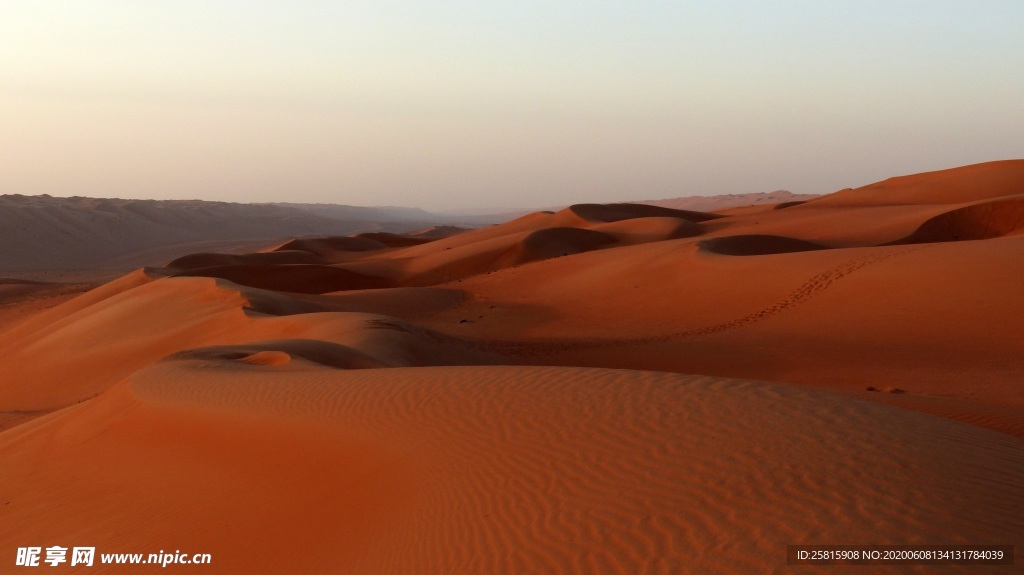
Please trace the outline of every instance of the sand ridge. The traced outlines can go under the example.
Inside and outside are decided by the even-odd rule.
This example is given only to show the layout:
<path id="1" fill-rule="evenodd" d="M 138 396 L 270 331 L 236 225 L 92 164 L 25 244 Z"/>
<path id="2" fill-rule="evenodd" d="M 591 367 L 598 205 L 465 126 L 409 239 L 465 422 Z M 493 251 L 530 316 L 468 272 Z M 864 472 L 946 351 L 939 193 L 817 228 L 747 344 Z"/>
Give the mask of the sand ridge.
<path id="1" fill-rule="evenodd" d="M 1023 162 L 1012 160 L 904 177 L 822 197 L 706 213 L 635 204 L 580 204 L 479 229 L 444 228 L 289 240 L 252 253 L 199 252 L 131 273 L 0 329 L 0 493 L 5 493 L 0 562 L 16 547 L 77 533 L 114 552 L 174 546 L 213 553 L 220 573 L 281 573 L 297 565 L 312 573 L 783 573 L 787 543 L 1002 543 L 1024 548 L 1024 404 L 1020 392 L 1024 342 L 1019 335 L 1024 253 Z M 14 305 L 41 286 L 20 281 L 2 284 Z M 874 572 L 968 573 L 974 567 L 920 568 Z"/>

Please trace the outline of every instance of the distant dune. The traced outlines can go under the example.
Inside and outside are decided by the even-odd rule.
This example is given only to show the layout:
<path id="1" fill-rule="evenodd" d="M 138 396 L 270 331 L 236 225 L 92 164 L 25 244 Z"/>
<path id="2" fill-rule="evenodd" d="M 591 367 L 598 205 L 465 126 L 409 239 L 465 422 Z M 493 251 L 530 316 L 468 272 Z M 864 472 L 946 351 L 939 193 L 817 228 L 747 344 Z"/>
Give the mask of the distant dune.
<path id="1" fill-rule="evenodd" d="M 0 272 L 42 270 L 129 269 L 143 265 L 156 265 L 178 256 L 201 250 L 243 249 L 254 250 L 294 236 L 337 235 L 376 231 L 406 231 L 448 222 L 424 211 L 399 208 L 360 208 L 345 206 L 246 204 L 199 201 L 163 201 L 4 195 L 0 200 Z"/>
<path id="2" fill-rule="evenodd" d="M 253 251 L 292 237 L 419 231 L 409 236 L 437 237 L 518 217 L 522 214 L 444 216 L 416 208 L 351 206 L 331 204 L 245 204 L 199 201 L 104 199 L 100 198 L 5 195 L 0 196 L 0 273 L 33 276 L 30 272 L 82 270 L 125 270 L 146 265 L 156 265 L 196 251 Z M 692 211 L 707 211 L 740 205 L 792 201 L 798 197 L 785 192 L 669 199 L 642 203 Z"/>
<path id="3" fill-rule="evenodd" d="M 439 220 L 437 215 L 422 209 L 389 206 L 375 207 L 368 207 L 318 203 L 275 203 L 271 205 L 314 213 L 319 216 L 354 222 L 407 222 L 413 225 L 428 225 Z M 372 226 L 361 229 L 360 231 L 373 231 Z M 410 229 L 407 224 L 406 229 Z"/>
<path id="4" fill-rule="evenodd" d="M 821 196 L 812 194 L 793 194 L 787 191 L 780 191 L 739 194 L 728 194 L 709 196 L 694 196 L 649 200 L 631 200 L 626 203 L 651 205 L 687 211 L 712 212 L 750 206 L 756 207 L 786 203 L 799 202 Z M 471 216 L 466 212 L 460 211 L 453 214 L 455 218 L 462 217 L 467 218 L 467 222 L 486 223 L 502 222 L 521 217 L 537 211 L 559 211 L 569 206 L 559 205 L 529 210 L 510 210 L 497 212 L 484 216 Z M 488 217 L 494 221 L 481 220 Z"/>
<path id="5" fill-rule="evenodd" d="M 804 201 L 821 196 L 813 194 L 794 194 L 784 190 L 770 192 L 739 194 L 727 194 L 711 196 L 694 196 L 655 200 L 647 200 L 635 202 L 646 204 L 684 210 L 711 212 L 746 206 L 756 206 Z"/>
<path id="6" fill-rule="evenodd" d="M 1024 560 L 1024 343 L 1019 326 L 1024 313 L 1024 159 L 908 176 L 812 199 L 788 197 L 710 212 L 637 203 L 579 204 L 476 229 L 440 227 L 405 233 L 375 231 L 293 239 L 249 253 L 198 252 L 138 270 L 47 309 L 30 308 L 0 328 L 0 499 L 6 528 L 0 528 L 0 563 L 12 561 L 19 545 L 65 543 L 68 532 L 109 553 L 175 548 L 212 554 L 216 573 L 786 573 L 787 544 L 1015 544 L 1017 566 Z M 9 280 L 0 284 L 16 311 L 46 284 Z M 933 565 L 894 569 L 834 566 L 828 573 L 936 572 Z M 976 573 L 974 566 L 942 566 L 939 573 Z M 1011 564 L 984 572 L 1015 573 Z"/>

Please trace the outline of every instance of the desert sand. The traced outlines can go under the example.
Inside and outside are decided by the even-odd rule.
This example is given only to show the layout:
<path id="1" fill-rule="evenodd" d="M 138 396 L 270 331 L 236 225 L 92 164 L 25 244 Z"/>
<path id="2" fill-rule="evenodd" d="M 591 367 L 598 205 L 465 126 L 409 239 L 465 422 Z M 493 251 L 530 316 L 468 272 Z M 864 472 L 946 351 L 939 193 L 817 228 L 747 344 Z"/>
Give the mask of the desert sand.
<path id="1" fill-rule="evenodd" d="M 581 204 L 470 231 L 455 228 L 295 240 L 249 254 L 196 253 L 126 275 L 47 309 L 22 307 L 38 284 L 4 283 L 13 320 L 0 324 L 0 563 L 13 564 L 15 548 L 30 545 L 95 545 L 99 552 L 150 552 L 178 549 L 212 554 L 211 573 L 968 573 L 983 572 L 968 566 L 786 567 L 787 544 L 1016 544 L 1018 566 L 1024 559 L 1024 341 L 1019 332 L 1024 309 L 1024 161 L 1003 161 L 897 178 L 812 199 L 703 212 L 637 204 Z M 1010 565 L 982 571 L 1014 573 Z"/>
<path id="2" fill-rule="evenodd" d="M 800 203 L 820 196 L 816 194 L 794 194 L 785 190 L 777 190 L 770 192 L 739 194 L 727 194 L 704 196 L 690 196 L 674 198 L 641 201 L 636 203 L 643 203 L 676 209 L 719 212 L 723 210 L 741 207 L 765 205 L 775 205 L 796 202 Z"/>

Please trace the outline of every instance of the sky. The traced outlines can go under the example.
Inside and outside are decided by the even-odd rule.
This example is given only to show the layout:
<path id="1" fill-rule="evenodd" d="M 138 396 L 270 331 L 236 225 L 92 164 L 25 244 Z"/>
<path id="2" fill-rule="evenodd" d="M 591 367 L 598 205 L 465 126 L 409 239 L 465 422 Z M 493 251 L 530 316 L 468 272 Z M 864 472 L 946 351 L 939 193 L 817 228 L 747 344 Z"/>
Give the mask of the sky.
<path id="1" fill-rule="evenodd" d="M 1024 3 L 1019 0 L 702 1 L 534 0 L 338 1 L 194 0 L 4 0 L 0 5 L 0 193 L 164 199 L 192 198 L 244 202 L 291 201 L 474 210 L 783 190 L 799 193 L 826 193 L 895 176 L 1024 155 Z"/>

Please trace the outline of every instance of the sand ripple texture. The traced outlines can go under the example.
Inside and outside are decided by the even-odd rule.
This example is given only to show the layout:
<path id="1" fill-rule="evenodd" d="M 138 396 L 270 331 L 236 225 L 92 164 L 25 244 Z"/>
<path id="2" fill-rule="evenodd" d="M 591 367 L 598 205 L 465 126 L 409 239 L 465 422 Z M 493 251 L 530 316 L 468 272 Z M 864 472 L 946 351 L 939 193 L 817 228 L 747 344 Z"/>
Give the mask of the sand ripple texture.
<path id="1" fill-rule="evenodd" d="M 335 458 L 332 445 L 366 442 L 391 458 L 389 465 L 341 468 L 325 483 L 335 487 L 317 495 L 327 515 L 355 504 L 382 505 L 381 520 L 364 521 L 360 546 L 336 557 L 323 573 L 785 573 L 785 545 L 789 543 L 1024 543 L 1024 446 L 1019 439 L 938 418 L 789 386 L 651 372 L 555 367 L 455 367 L 336 371 L 291 362 L 284 367 L 177 359 L 164 362 L 136 376 L 130 393 L 132 409 L 156 421 L 191 413 L 236 423 L 212 426 L 222 434 L 252 434 L 251 457 L 260 457 L 260 434 L 290 421 L 302 430 L 293 441 L 325 447 L 315 457 Z M 225 563 L 244 564 L 230 547 L 266 525 L 231 522 L 232 508 L 214 510 L 177 501 L 195 516 L 188 522 L 232 528 L 221 536 Z M 295 476 L 289 488 L 306 492 L 324 489 L 324 481 Z M 889 572 L 979 572 L 973 567 L 893 568 Z M 268 501 L 261 517 L 271 523 L 291 510 Z M 113 428 L 92 446 L 109 449 L 125 439 Z M 187 456 L 189 447 L 170 441 L 171 458 Z M 342 544 L 313 526 L 327 547 Z M 828 567 L 829 573 L 864 572 L 864 568 Z M 208 463 L 217 474 L 233 460 Z M 81 409 L 101 409 L 103 397 Z M 178 495 L 202 501 L 207 494 Z M 289 501 L 277 487 L 273 498 Z M 274 556 L 289 556 L 279 545 Z"/>

